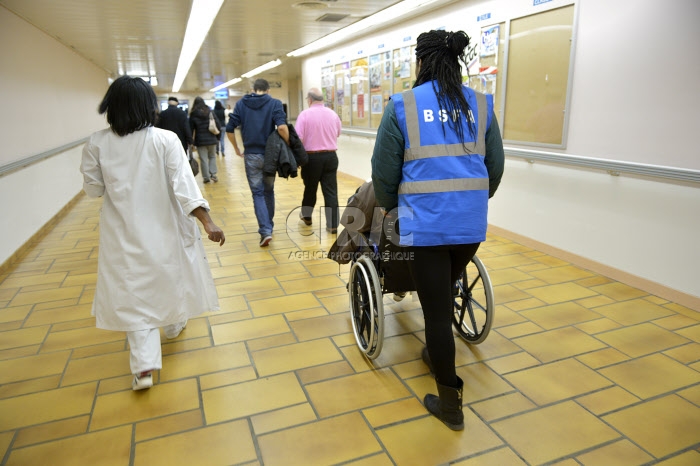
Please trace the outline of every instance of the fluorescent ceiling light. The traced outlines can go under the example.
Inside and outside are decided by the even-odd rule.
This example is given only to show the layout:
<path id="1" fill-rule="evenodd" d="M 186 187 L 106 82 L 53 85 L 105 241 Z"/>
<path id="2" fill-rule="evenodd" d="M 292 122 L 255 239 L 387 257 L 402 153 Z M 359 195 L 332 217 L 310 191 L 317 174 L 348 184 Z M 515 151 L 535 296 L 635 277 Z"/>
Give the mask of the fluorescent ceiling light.
<path id="1" fill-rule="evenodd" d="M 225 88 L 229 87 L 242 81 L 242 78 L 236 78 L 210 89 L 210 92 L 214 92 L 219 90 Z"/>
<path id="2" fill-rule="evenodd" d="M 223 3 L 223 0 L 193 0 L 192 6 L 186 29 L 175 77 L 172 92 L 179 92 L 181 86 L 213 23 Z"/>
<path id="3" fill-rule="evenodd" d="M 280 59 L 272 61 L 258 67 L 242 75 L 243 78 L 249 78 L 251 77 L 278 66 L 282 63 Z"/>
<path id="4" fill-rule="evenodd" d="M 398 18 L 427 5 L 433 3 L 438 0 L 404 0 L 371 16 L 350 25 L 302 47 L 287 54 L 287 56 L 294 57 L 305 55 L 330 46 L 340 42 L 350 37 L 354 37 L 360 32 L 364 30 L 386 22 L 394 21 Z"/>

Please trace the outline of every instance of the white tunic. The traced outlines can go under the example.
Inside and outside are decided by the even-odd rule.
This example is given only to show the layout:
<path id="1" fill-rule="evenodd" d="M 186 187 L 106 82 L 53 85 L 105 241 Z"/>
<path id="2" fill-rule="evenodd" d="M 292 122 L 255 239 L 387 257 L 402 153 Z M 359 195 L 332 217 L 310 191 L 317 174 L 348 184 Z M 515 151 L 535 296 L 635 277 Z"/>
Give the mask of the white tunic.
<path id="1" fill-rule="evenodd" d="M 100 232 L 97 281 L 92 310 L 98 328 L 127 331 L 143 330 L 180 322 L 207 311 L 219 309 L 218 298 L 198 227 L 190 213 L 197 207 L 209 208 L 195 180 L 180 140 L 173 132 L 149 127 L 121 137 L 107 129 L 94 133 L 84 147 L 81 168 L 84 179 L 83 189 L 91 197 L 104 197 L 100 220 Z"/>

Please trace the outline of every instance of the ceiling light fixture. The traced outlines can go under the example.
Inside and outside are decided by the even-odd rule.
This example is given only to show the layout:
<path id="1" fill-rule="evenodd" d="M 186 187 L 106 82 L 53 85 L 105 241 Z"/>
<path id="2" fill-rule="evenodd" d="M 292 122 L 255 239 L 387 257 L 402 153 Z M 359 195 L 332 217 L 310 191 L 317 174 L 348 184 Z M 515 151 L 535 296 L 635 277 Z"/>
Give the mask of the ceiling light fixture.
<path id="1" fill-rule="evenodd" d="M 218 13 L 223 3 L 223 0 L 193 0 L 192 6 L 187 25 L 182 47 L 174 80 L 172 92 L 179 92 L 181 86 L 210 29 L 212 24 Z"/>
<path id="2" fill-rule="evenodd" d="M 243 78 L 249 78 L 259 74 L 263 72 L 276 67 L 282 64 L 282 62 L 280 59 L 276 59 L 258 67 L 242 75 Z"/>
<path id="3" fill-rule="evenodd" d="M 223 89 L 229 87 L 242 81 L 242 78 L 236 78 L 210 89 L 210 92 L 215 92 L 221 89 Z"/>
<path id="4" fill-rule="evenodd" d="M 386 22 L 394 21 L 398 18 L 432 3 L 438 0 L 405 0 L 370 16 L 304 46 L 287 54 L 287 56 L 294 57 L 305 55 L 330 46 L 340 42 L 348 38 L 356 36 L 359 32 Z"/>

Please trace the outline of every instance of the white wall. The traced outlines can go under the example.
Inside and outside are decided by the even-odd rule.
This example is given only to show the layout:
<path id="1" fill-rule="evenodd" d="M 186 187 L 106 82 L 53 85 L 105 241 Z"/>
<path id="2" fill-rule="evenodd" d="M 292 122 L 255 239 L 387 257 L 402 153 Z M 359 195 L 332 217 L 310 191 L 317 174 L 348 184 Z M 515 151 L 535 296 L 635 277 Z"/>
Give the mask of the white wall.
<path id="1" fill-rule="evenodd" d="M 108 87 L 107 73 L 4 8 L 0 7 L 0 82 L 0 101 L 3 106 L 0 128 L 0 165 L 41 153 L 87 137 L 93 132 L 107 126 L 105 118 L 97 113 L 97 108 Z M 0 177 L 0 218 L 5 219 L 0 230 L 0 264 L 4 262 L 76 195 L 82 190 L 82 179 L 79 172 L 81 146 L 38 163 Z"/>
<path id="2" fill-rule="evenodd" d="M 567 148 L 561 153 L 657 165 L 700 169 L 696 139 L 700 132 L 700 89 L 696 83 L 700 70 L 700 55 L 694 49 L 700 41 L 700 31 L 695 24 L 700 15 L 700 3 L 695 0 L 660 2 L 653 0 L 579 0 L 577 38 Z M 696 297 L 700 297 L 700 245 L 696 238 L 700 228 L 700 185 L 628 176 L 613 177 L 604 172 L 544 163 L 531 164 L 516 158 L 506 160 L 506 172 L 500 189 L 490 206 L 490 223 L 502 228 Z M 302 65 L 303 89 L 320 85 L 320 68 L 360 48 L 368 50 L 380 43 L 396 44 L 397 38 L 445 25 L 448 30 L 461 28 L 474 37 L 483 24 L 476 24 L 476 16 L 490 11 L 495 22 L 535 11 L 531 1 L 502 0 L 461 2 L 359 39 L 340 48 L 308 57 Z M 357 145 L 358 136 L 343 136 L 339 144 L 340 170 L 361 178 L 370 177 L 371 137 L 365 144 Z M 557 7 L 571 2 L 553 0 L 546 7 Z"/>

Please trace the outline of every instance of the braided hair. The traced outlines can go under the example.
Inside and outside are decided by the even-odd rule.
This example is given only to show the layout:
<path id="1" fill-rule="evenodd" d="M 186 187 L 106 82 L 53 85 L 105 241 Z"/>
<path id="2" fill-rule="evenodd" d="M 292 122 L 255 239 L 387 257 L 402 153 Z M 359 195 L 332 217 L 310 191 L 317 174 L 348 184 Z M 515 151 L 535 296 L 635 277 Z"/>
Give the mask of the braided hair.
<path id="1" fill-rule="evenodd" d="M 433 30 L 419 34 L 417 39 L 416 58 L 421 61 L 414 88 L 427 82 L 431 81 L 441 109 L 447 110 L 449 115 L 465 115 L 471 136 L 475 137 L 474 123 L 470 116 L 470 108 L 462 89 L 462 77 L 460 61 L 467 65 L 465 49 L 469 45 L 470 39 L 464 31 L 449 32 L 442 30 Z M 456 131 L 461 141 L 465 144 L 462 125 L 453 118 L 448 118 L 448 125 Z"/>

